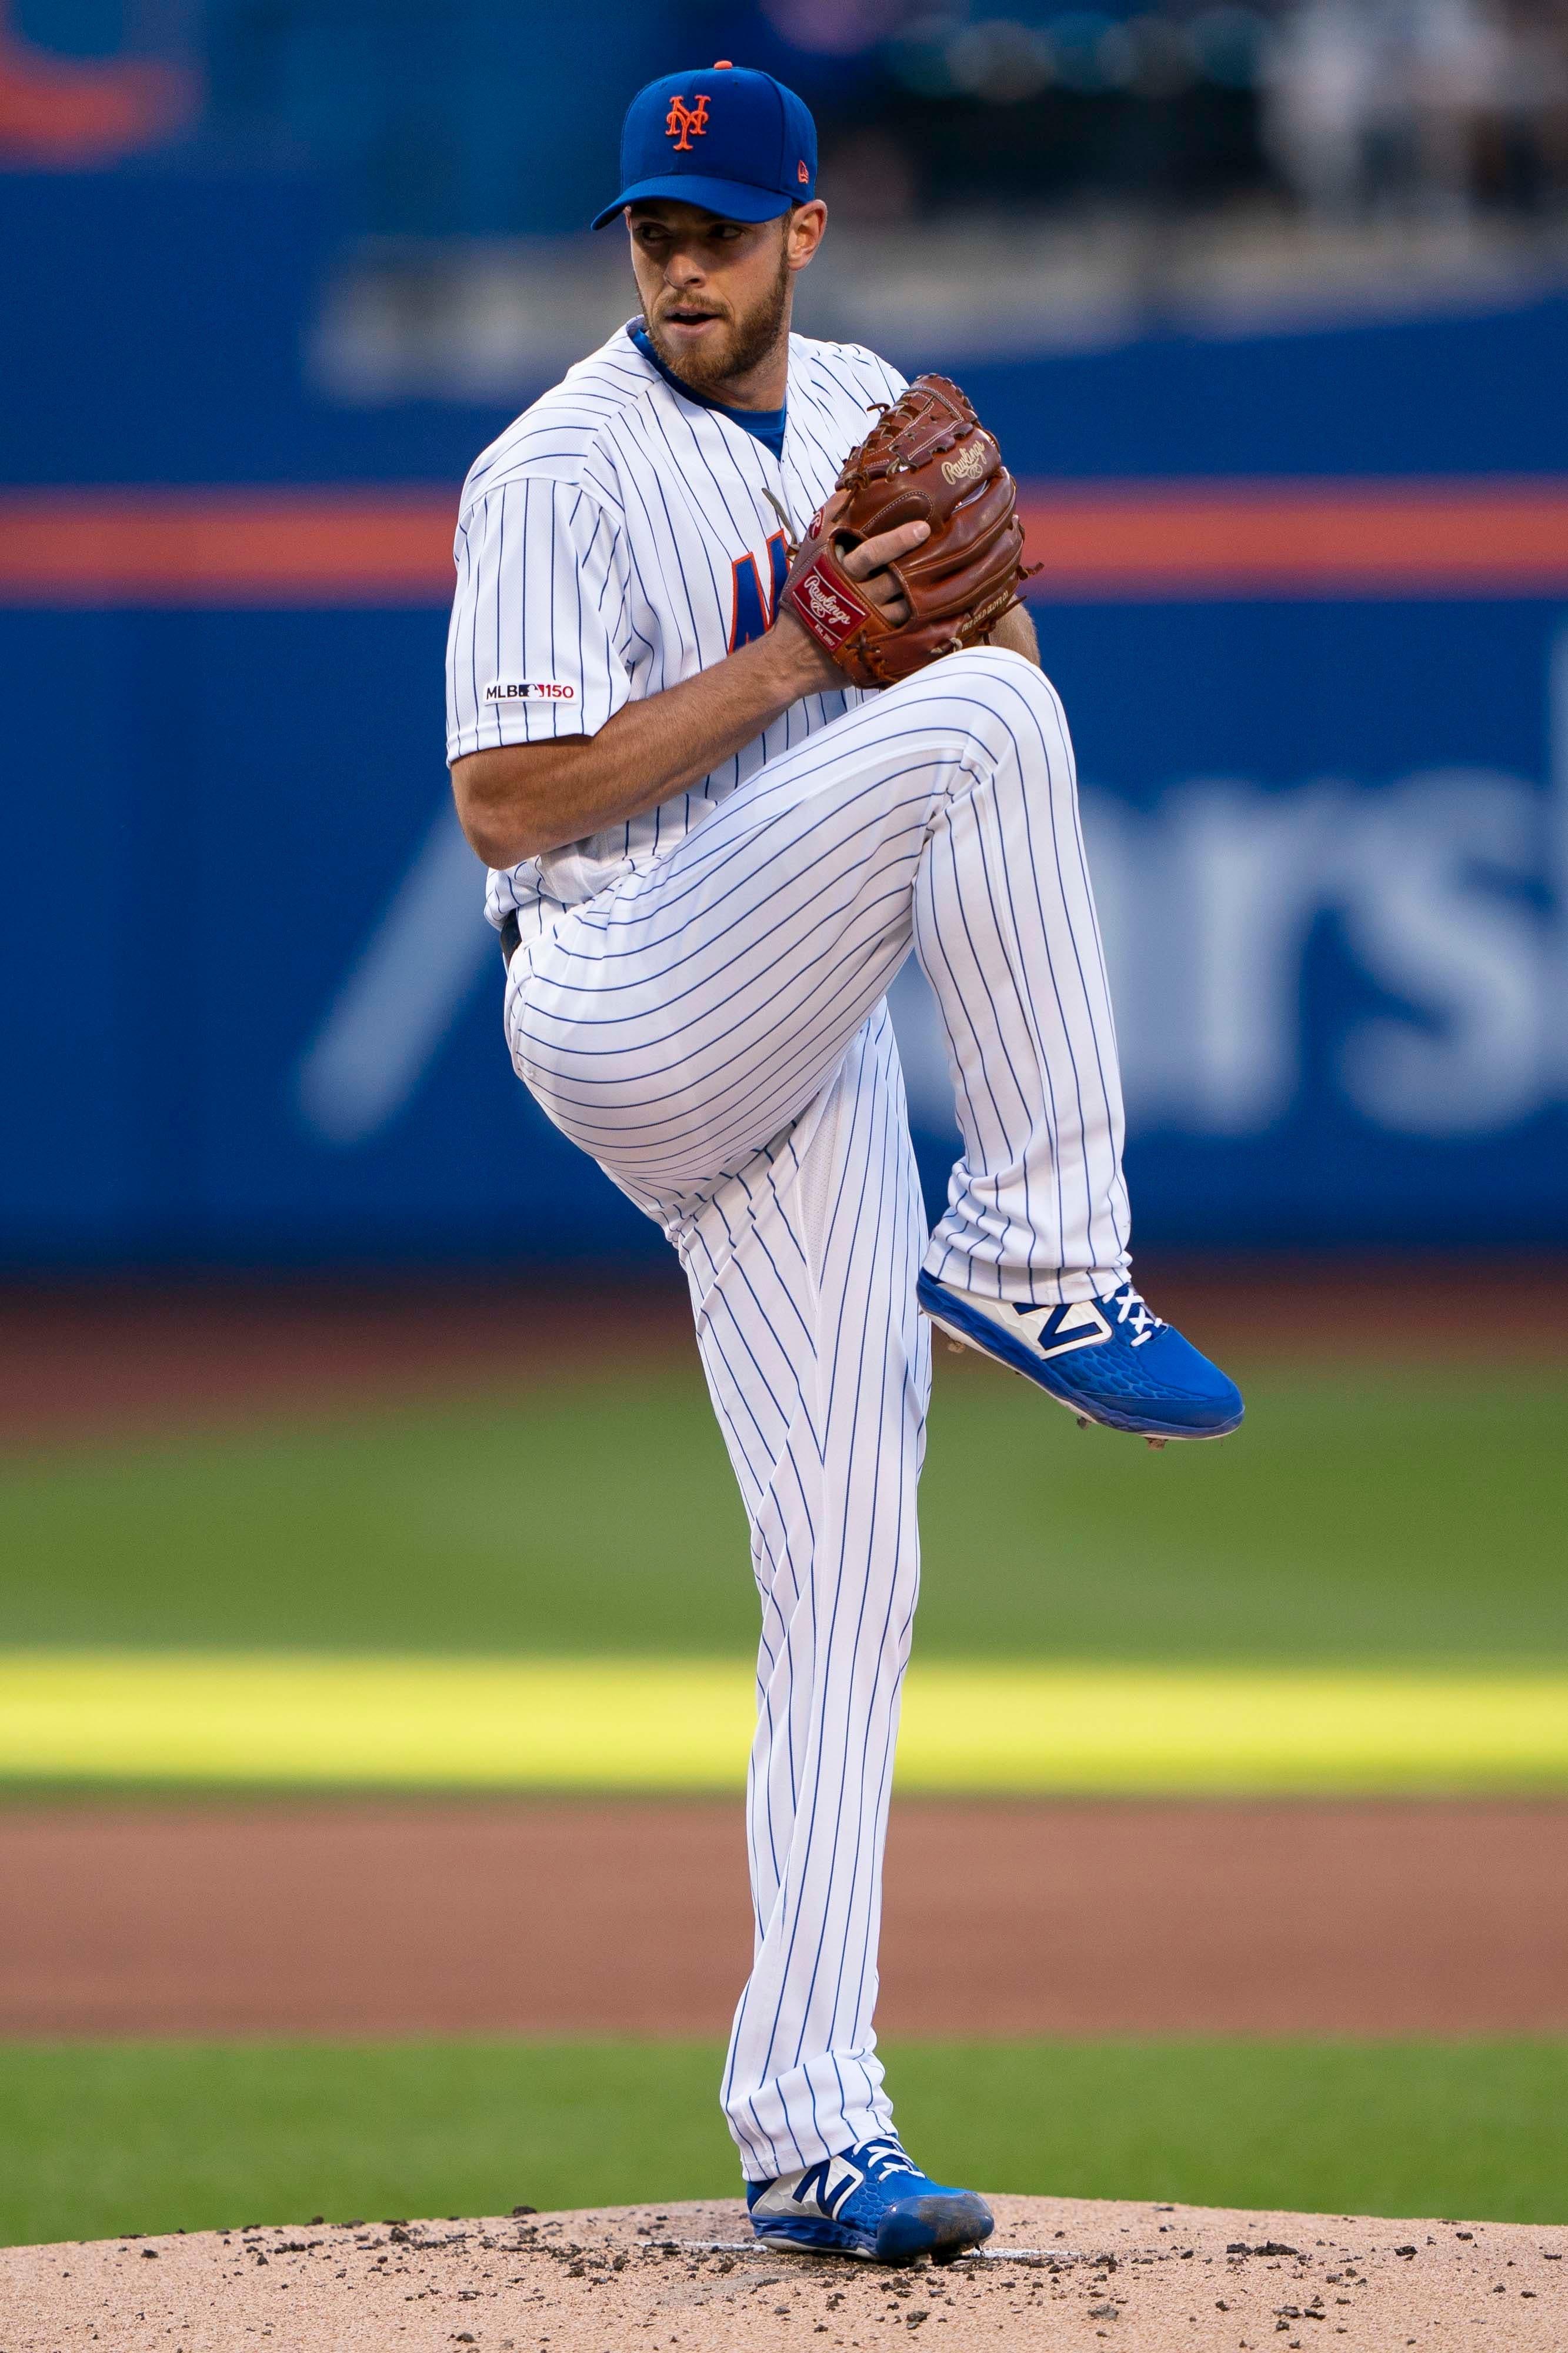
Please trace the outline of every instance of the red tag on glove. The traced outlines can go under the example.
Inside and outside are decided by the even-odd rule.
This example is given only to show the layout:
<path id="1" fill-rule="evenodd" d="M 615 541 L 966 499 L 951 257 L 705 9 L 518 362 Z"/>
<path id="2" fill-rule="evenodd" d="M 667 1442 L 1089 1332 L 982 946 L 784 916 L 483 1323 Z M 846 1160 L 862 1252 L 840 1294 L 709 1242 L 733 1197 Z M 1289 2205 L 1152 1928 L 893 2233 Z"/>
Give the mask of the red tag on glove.
<path id="1" fill-rule="evenodd" d="M 824 551 L 789 585 L 789 596 L 801 621 L 828 653 L 836 654 L 871 617 L 871 607 L 860 597 Z"/>

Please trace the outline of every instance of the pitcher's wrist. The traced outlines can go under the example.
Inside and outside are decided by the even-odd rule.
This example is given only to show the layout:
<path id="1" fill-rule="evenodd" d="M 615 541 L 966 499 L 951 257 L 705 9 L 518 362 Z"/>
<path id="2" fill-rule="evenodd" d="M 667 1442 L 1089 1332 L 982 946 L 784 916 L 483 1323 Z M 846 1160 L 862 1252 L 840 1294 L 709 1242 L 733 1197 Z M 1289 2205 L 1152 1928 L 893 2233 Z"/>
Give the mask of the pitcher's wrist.
<path id="1" fill-rule="evenodd" d="M 775 675 L 790 689 L 792 700 L 845 684 L 842 671 L 786 604 L 781 603 L 778 615 L 763 643 L 771 654 Z"/>

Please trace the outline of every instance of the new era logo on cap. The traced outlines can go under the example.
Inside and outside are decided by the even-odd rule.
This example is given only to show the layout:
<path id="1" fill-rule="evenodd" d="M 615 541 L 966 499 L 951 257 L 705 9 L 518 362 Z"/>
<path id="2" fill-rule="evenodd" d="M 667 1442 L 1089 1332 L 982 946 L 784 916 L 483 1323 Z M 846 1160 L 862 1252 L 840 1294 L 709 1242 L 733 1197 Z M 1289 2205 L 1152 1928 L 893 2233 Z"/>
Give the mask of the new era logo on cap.
<path id="1" fill-rule="evenodd" d="M 603 227 L 630 204 L 663 197 L 682 200 L 725 218 L 755 223 L 778 217 L 815 194 L 816 136 L 809 111 L 795 93 L 765 73 L 719 60 L 713 67 L 666 75 L 637 93 L 627 111 L 622 135 L 620 195 L 595 218 L 594 227 Z"/>

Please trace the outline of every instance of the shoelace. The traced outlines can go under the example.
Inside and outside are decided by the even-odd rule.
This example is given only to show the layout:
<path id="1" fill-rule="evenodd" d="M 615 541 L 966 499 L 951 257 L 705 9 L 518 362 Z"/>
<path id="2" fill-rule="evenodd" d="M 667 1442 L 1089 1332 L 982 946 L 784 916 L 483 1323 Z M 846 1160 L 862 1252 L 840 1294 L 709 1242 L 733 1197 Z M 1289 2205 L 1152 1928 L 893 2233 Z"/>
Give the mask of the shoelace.
<path id="1" fill-rule="evenodd" d="M 1101 1304 L 1117 1307 L 1117 1324 L 1131 1325 L 1131 1346 L 1138 1347 L 1164 1326 L 1163 1321 L 1152 1311 L 1130 1282 L 1122 1290 L 1111 1295 Z"/>
<path id="2" fill-rule="evenodd" d="M 891 2174 L 905 2172 L 917 2175 L 919 2171 L 896 2137 L 889 2137 L 867 2144 L 856 2153 L 872 2179 L 880 2180 Z"/>

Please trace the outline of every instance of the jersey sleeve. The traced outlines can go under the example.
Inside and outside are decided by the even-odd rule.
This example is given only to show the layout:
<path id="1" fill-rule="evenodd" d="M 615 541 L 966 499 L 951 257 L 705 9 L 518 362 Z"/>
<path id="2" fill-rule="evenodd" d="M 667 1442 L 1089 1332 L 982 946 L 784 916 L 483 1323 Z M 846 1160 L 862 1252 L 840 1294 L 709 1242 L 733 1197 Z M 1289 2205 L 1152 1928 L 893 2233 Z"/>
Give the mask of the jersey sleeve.
<path id="1" fill-rule="evenodd" d="M 458 580 L 448 635 L 447 670 L 448 763 L 483 748 L 544 738 L 594 734 L 629 697 L 629 677 L 621 650 L 626 601 L 621 534 L 603 507 L 577 484 L 530 474 L 483 495 L 461 516 L 455 546 Z"/>

